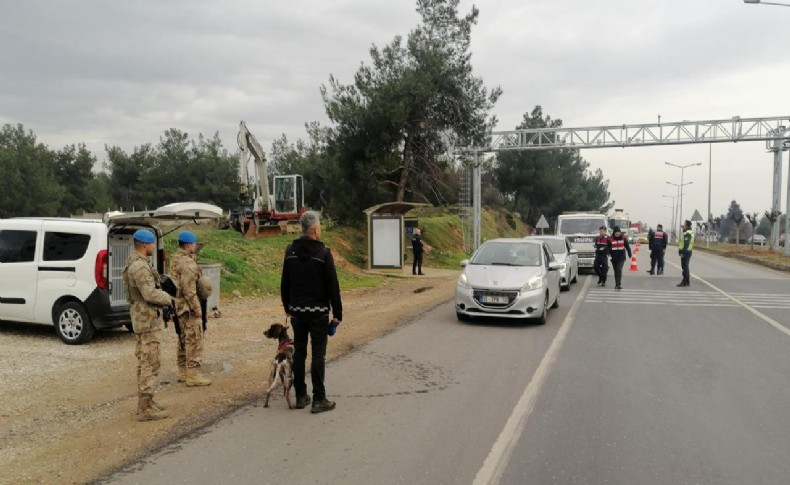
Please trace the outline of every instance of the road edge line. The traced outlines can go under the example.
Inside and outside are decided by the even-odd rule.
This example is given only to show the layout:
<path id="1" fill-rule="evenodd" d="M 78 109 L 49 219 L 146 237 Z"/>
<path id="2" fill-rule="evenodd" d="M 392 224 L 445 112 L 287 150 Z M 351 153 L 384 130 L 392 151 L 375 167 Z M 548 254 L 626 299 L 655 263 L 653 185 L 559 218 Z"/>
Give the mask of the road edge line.
<path id="1" fill-rule="evenodd" d="M 542 388 L 568 333 L 574 322 L 580 306 L 586 296 L 592 277 L 588 277 L 550 346 L 528 384 L 483 464 L 473 481 L 473 485 L 480 485 L 497 483 L 502 474 L 534 408 L 536 399 Z"/>
<path id="2" fill-rule="evenodd" d="M 790 330 L 776 321 L 748 304 L 743 302 L 699 276 L 690 272 L 690 276 L 700 281 L 721 294 L 764 321 L 783 333 L 790 336 Z M 681 267 L 671 262 L 667 262 L 676 268 L 681 269 Z"/>

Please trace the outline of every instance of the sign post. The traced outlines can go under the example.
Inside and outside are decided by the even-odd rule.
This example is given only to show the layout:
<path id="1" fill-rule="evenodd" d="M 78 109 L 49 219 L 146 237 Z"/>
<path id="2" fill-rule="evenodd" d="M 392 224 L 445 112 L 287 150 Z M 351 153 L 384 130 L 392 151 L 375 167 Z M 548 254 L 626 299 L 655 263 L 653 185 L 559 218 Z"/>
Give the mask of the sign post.
<path id="1" fill-rule="evenodd" d="M 544 229 L 548 229 L 550 227 L 544 215 L 541 215 L 541 216 L 536 226 L 535 225 L 536 228 L 541 230 L 541 234 L 544 234 Z"/>

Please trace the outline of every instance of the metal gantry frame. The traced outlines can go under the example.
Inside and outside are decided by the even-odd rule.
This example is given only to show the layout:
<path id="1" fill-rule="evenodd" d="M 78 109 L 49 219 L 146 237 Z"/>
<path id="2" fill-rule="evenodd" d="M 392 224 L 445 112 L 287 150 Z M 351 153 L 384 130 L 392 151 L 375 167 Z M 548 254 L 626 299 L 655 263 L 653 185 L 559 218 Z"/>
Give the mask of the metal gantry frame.
<path id="1" fill-rule="evenodd" d="M 782 151 L 790 149 L 790 116 L 743 118 L 737 116 L 729 119 L 696 121 L 664 122 L 641 124 L 629 124 L 576 128 L 561 127 L 491 132 L 487 145 L 466 147 L 455 153 L 472 157 L 472 180 L 474 239 L 474 249 L 479 248 L 481 233 L 481 186 L 480 166 L 482 154 L 503 151 L 533 151 L 563 149 L 621 148 L 634 147 L 753 141 L 766 141 L 767 149 L 774 154 L 773 210 L 779 210 L 780 202 L 781 169 Z M 787 190 L 787 210 L 784 215 L 790 223 L 790 179 Z M 778 241 L 778 221 L 774 229 L 774 238 Z M 790 244 L 785 244 L 786 254 L 790 254 Z"/>

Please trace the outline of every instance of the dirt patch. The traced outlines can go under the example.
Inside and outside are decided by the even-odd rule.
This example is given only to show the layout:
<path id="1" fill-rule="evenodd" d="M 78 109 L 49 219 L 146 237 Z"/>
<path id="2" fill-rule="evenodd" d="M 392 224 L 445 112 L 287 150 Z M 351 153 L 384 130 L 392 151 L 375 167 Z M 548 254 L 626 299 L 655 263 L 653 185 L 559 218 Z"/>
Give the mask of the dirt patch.
<path id="1" fill-rule="evenodd" d="M 206 341 L 205 368 L 214 384 L 204 388 L 188 388 L 176 383 L 176 341 L 173 329 L 167 329 L 162 346 L 162 367 L 157 399 L 172 414 L 170 419 L 146 423 L 135 422 L 136 394 L 134 336 L 124 330 L 98 332 L 93 342 L 83 346 L 65 346 L 55 336 L 52 327 L 9 323 L 0 323 L 0 352 L 3 356 L 0 378 L 3 388 L 0 398 L 0 467 L 3 483 L 84 483 L 97 479 L 161 446 L 212 422 L 235 408 L 261 398 L 276 345 L 261 334 L 270 323 L 283 321 L 284 315 L 277 297 L 222 299 L 222 318 L 210 320 Z M 328 357 L 334 359 L 351 349 L 382 335 L 451 297 L 457 274 L 430 277 L 430 288 L 425 285 L 426 277 L 391 280 L 382 286 L 343 293 L 345 320 L 336 335 L 330 338 Z M 272 395 L 277 406 L 282 397 Z"/>

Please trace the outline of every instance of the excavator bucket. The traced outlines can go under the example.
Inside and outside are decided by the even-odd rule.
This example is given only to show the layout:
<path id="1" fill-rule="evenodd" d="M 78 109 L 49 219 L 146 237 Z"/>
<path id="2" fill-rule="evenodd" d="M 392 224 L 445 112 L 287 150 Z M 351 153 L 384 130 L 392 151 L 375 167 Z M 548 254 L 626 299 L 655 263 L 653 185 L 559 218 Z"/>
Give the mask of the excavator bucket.
<path id="1" fill-rule="evenodd" d="M 246 226 L 245 238 L 252 239 L 260 237 L 276 237 L 285 234 L 285 232 L 279 225 L 267 224 L 263 224 L 256 227 L 255 223 L 251 219 Z"/>

